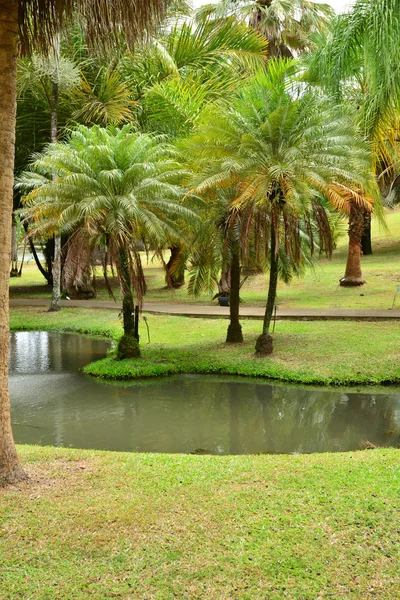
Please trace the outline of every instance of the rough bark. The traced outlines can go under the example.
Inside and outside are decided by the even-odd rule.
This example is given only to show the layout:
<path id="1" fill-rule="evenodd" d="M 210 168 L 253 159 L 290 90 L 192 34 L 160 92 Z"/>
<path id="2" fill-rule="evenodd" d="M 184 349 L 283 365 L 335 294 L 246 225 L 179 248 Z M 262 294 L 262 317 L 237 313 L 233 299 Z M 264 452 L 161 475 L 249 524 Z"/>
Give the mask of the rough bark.
<path id="1" fill-rule="evenodd" d="M 233 248 L 230 270 L 230 323 L 227 332 L 226 342 L 231 343 L 239 343 L 243 342 L 242 328 L 240 324 L 239 317 L 240 293 L 240 263 L 239 248 Z"/>
<path id="2" fill-rule="evenodd" d="M 361 243 L 361 239 L 364 227 L 364 220 L 363 209 L 353 203 L 351 205 L 349 219 L 349 228 L 348 232 L 349 238 L 348 254 L 344 278 L 340 279 L 340 285 L 343 287 L 351 287 L 364 285 L 365 281 L 362 277 L 361 264 L 361 258 L 362 252 Z"/>
<path id="3" fill-rule="evenodd" d="M 270 324 L 272 319 L 276 298 L 278 278 L 278 260 L 277 247 L 275 235 L 275 229 L 272 224 L 271 229 L 270 269 L 270 273 L 268 294 L 266 307 L 263 324 L 263 330 L 256 342 L 256 355 L 260 357 L 268 355 L 273 352 L 273 341 L 272 337 L 269 333 Z"/>
<path id="4" fill-rule="evenodd" d="M 11 236 L 11 266 L 10 277 L 18 277 L 19 273 L 18 268 L 18 248 L 17 231 L 15 214 L 13 213 L 12 217 Z"/>
<path id="5" fill-rule="evenodd" d="M 127 250 L 121 247 L 118 255 L 117 268 L 123 297 L 122 304 L 123 326 L 124 334 L 120 340 L 117 349 L 117 355 L 119 359 L 128 358 L 134 358 L 140 356 L 138 325 L 138 310 L 135 310 L 134 300 L 132 291 L 131 274 Z"/>
<path id="6" fill-rule="evenodd" d="M 52 294 L 51 305 L 48 312 L 58 312 L 61 308 L 61 236 L 56 235 L 54 240 L 55 244 L 54 253 L 55 251 L 55 257 L 52 266 L 52 273 L 53 279 Z"/>
<path id="7" fill-rule="evenodd" d="M 12 215 L 14 157 L 15 143 L 16 95 L 16 71 L 18 28 L 18 3 L 13 0 L 0 0 L 0 85 L 1 89 L 0 100 L 0 158 L 1 162 L 0 171 L 0 265 L 0 486 L 19 481 L 26 478 L 18 459 L 12 433 L 10 414 L 10 407 L 8 387 L 8 363 L 9 329 L 8 317 L 9 303 L 9 274 L 11 254 L 11 230 L 10 226 Z"/>
<path id="8" fill-rule="evenodd" d="M 372 251 L 371 228 L 371 216 L 372 218 L 371 212 L 364 209 L 363 214 L 364 222 L 364 226 L 361 240 L 362 256 L 372 255 L 373 251 Z"/>
<path id="9" fill-rule="evenodd" d="M 167 285 L 171 285 L 174 289 L 179 288 L 183 286 L 185 282 L 185 264 L 184 255 L 180 246 L 173 246 L 169 249 L 171 254 L 168 262 L 166 265 L 167 272 L 166 275 L 166 281 Z"/>

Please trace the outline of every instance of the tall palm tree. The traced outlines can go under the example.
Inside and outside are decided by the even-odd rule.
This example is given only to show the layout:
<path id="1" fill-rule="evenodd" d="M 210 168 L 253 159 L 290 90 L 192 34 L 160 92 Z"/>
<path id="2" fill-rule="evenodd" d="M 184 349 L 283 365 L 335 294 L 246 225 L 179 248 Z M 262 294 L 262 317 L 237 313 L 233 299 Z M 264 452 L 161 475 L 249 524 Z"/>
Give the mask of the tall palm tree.
<path id="1" fill-rule="evenodd" d="M 262 333 L 257 341 L 256 351 L 260 356 L 272 352 L 272 338 L 269 331 L 276 295 L 279 266 L 279 248 L 283 248 L 294 264 L 301 263 L 301 248 L 305 241 L 310 245 L 311 253 L 317 239 L 320 250 L 330 254 L 332 246 L 328 217 L 320 199 L 322 194 L 337 208 L 345 210 L 353 203 L 372 209 L 366 197 L 376 194 L 375 181 L 371 173 L 371 159 L 369 149 L 357 136 L 350 120 L 337 115 L 337 109 L 310 91 L 295 90 L 289 85 L 293 64 L 284 61 L 271 61 L 267 69 L 249 82 L 231 104 L 211 113 L 188 144 L 189 149 L 197 154 L 200 174 L 197 179 L 196 193 L 204 193 L 211 189 L 234 185 L 238 191 L 231 208 L 242 212 L 242 232 L 248 232 L 250 223 L 255 220 L 258 224 L 257 243 L 261 252 L 269 248 L 270 275 L 267 301 Z M 301 233 L 302 229 L 309 232 L 306 240 Z"/>
<path id="2" fill-rule="evenodd" d="M 77 3 L 72 0 L 0 0 L 0 85 L 2 92 L 0 96 L 0 118 L 2 125 L 0 133 L 0 228 L 3 233 L 0 239 L 0 485 L 23 478 L 24 474 L 17 457 L 11 429 L 8 384 L 8 304 L 9 300 L 8 287 L 11 240 L 11 224 L 13 189 L 16 102 L 16 83 L 17 57 L 19 48 L 27 54 L 35 45 L 47 51 L 56 35 L 75 14 L 80 17 L 88 39 L 92 44 L 97 41 L 104 46 L 117 41 L 123 30 L 131 44 L 142 37 L 163 16 L 168 0 L 115 0 L 111 3 L 97 0 L 82 0 Z"/>
<path id="3" fill-rule="evenodd" d="M 373 167 L 377 177 L 384 182 L 380 174 L 390 172 L 391 164 L 390 147 L 397 141 L 400 89 L 400 0 L 357 0 L 348 13 L 339 16 L 332 22 L 332 26 L 326 37 L 322 36 L 318 45 L 318 49 L 311 58 L 311 77 L 325 85 L 339 100 L 343 98 L 357 107 L 357 118 L 362 132 L 372 145 L 373 149 L 374 163 Z M 356 206 L 352 212 L 349 229 L 349 252 L 345 275 L 340 281 L 341 285 L 358 285 L 364 283 L 361 274 L 361 243 L 365 223 L 370 227 L 370 215 L 359 214 Z"/>
<path id="4" fill-rule="evenodd" d="M 268 54 L 270 58 L 293 58 L 294 55 L 309 49 L 313 46 L 312 39 L 314 33 L 324 31 L 334 13 L 333 8 L 327 4 L 306 0 L 221 0 L 215 4 L 206 4 L 197 10 L 198 18 L 203 18 L 208 15 L 217 17 L 234 15 L 249 22 L 250 26 L 264 35 L 268 42 Z"/>
<path id="5" fill-rule="evenodd" d="M 115 261 L 122 294 L 122 308 L 124 335 L 118 346 L 119 358 L 139 356 L 139 338 L 135 313 L 134 291 L 140 306 L 146 287 L 139 250 L 144 245 L 147 249 L 162 246 L 172 237 L 181 238 L 180 226 L 182 222 L 195 220 L 195 214 L 180 202 L 183 192 L 177 183 L 182 177 L 182 171 L 173 154 L 172 149 L 163 143 L 163 138 L 135 133 L 129 125 L 119 129 L 106 129 L 95 126 L 91 129 L 81 126 L 72 134 L 68 143 L 50 145 L 44 154 L 37 157 L 31 166 L 31 171 L 23 173 L 17 180 L 18 187 L 32 188 L 24 200 L 27 218 L 33 222 L 33 234 L 74 233 L 83 229 L 93 245 L 102 244 Z"/>

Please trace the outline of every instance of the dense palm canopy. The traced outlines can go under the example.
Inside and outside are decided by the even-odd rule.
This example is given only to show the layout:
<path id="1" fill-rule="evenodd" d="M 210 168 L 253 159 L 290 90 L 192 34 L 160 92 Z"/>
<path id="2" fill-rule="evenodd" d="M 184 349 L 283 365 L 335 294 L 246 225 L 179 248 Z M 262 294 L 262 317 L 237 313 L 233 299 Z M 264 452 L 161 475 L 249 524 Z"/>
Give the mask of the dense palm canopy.
<path id="1" fill-rule="evenodd" d="M 319 50 L 315 55 L 313 62 L 314 73 L 340 98 L 348 88 L 343 82 L 349 81 L 353 88 L 362 75 L 362 87 L 367 93 L 367 100 L 363 106 L 363 114 L 364 128 L 367 133 L 376 131 L 389 118 L 393 109 L 399 108 L 400 71 L 400 0 L 357 0 L 351 11 L 336 18 L 326 39 L 321 37 Z"/>
<path id="2" fill-rule="evenodd" d="M 269 57 L 292 57 L 296 53 L 306 50 L 313 46 L 312 38 L 314 34 L 325 29 L 334 13 L 333 9 L 327 4 L 304 0 L 220 0 L 220 2 L 207 4 L 197 10 L 198 18 L 202 19 L 206 15 L 218 17 L 234 15 L 250 23 L 252 27 L 264 35 L 269 44 Z"/>
<path id="3" fill-rule="evenodd" d="M 131 296 L 133 284 L 139 303 L 145 291 L 145 284 L 139 251 L 139 247 L 153 248 L 167 245 L 170 238 L 182 239 L 180 227 L 183 221 L 190 222 L 196 219 L 194 213 L 180 202 L 183 192 L 178 184 L 183 174 L 172 150 L 165 144 L 162 138 L 134 132 L 129 125 L 121 129 L 87 128 L 82 126 L 74 131 L 68 143 L 50 145 L 44 154 L 36 157 L 29 172 L 22 174 L 18 181 L 18 186 L 32 189 L 24 200 L 26 217 L 33 222 L 33 233 L 49 235 L 55 232 L 73 233 L 83 228 L 92 244 L 100 244 L 106 247 L 116 263 L 124 297 Z M 128 267 L 125 273 L 122 268 L 122 256 Z"/>
<path id="4" fill-rule="evenodd" d="M 122 32 L 130 43 L 134 44 L 143 38 L 146 34 L 164 15 L 168 4 L 167 0 L 115 0 L 111 3 L 98 0 L 81 0 L 77 2 L 73 0 L 18 0 L 18 21 L 21 43 L 24 50 L 28 51 L 34 46 L 40 46 L 43 50 L 51 46 L 57 32 L 61 31 L 77 17 L 83 25 L 89 43 L 106 45 L 113 41 L 118 41 Z"/>
<path id="5" fill-rule="evenodd" d="M 206 194 L 215 189 L 234 186 L 237 191 L 230 210 L 241 212 L 242 236 L 247 236 L 251 226 L 256 228 L 255 242 L 257 251 L 263 253 L 270 248 L 270 291 L 263 334 L 267 335 L 276 289 L 271 289 L 271 279 L 279 274 L 277 258 L 280 245 L 295 264 L 301 260 L 301 246 L 305 239 L 301 232 L 303 228 L 307 233 L 311 249 L 316 241 L 321 251 L 331 252 L 330 229 L 326 213 L 319 199 L 324 196 L 334 208 L 349 211 L 352 203 L 371 208 L 370 200 L 376 193 L 375 182 L 371 172 L 371 157 L 369 147 L 358 138 L 350 120 L 327 102 L 310 91 L 297 89 L 290 76 L 294 64 L 282 62 L 270 62 L 267 72 L 262 71 L 248 83 L 232 102 L 210 111 L 196 133 L 186 144 L 186 148 L 193 153 L 198 172 L 194 184 L 197 193 Z"/>

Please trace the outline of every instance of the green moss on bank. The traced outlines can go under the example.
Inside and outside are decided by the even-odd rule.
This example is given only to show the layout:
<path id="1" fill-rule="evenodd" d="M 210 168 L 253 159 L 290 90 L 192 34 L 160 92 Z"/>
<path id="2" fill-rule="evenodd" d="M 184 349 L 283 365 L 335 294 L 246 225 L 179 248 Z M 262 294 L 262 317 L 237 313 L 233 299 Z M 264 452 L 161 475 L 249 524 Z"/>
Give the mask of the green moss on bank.
<path id="1" fill-rule="evenodd" d="M 245 320 L 242 324 L 246 343 L 239 345 L 225 345 L 227 320 L 197 319 L 164 315 L 148 315 L 151 338 L 151 344 L 147 343 L 145 326 L 141 325 L 141 358 L 121 361 L 115 361 L 110 357 L 87 366 L 84 370 L 94 376 L 117 380 L 159 376 L 177 373 L 212 373 L 271 378 L 283 381 L 322 385 L 362 385 L 400 383 L 400 347 L 399 326 L 397 322 L 381 322 L 377 323 L 344 321 L 292 322 L 286 321 L 278 322 L 275 335 L 275 352 L 271 357 L 257 360 L 254 356 L 255 337 L 260 333 L 261 322 Z M 73 331 L 110 337 L 115 339 L 122 334 L 122 328 L 115 311 L 65 308 L 58 313 L 49 313 L 37 308 L 20 308 L 11 310 L 11 326 L 13 330 L 28 329 L 43 329 L 57 331 Z"/>
<path id="2" fill-rule="evenodd" d="M 318 598 L 384 600 L 399 598 L 400 529 L 397 522 L 400 506 L 399 451 L 389 449 L 336 454 L 277 456 L 196 456 L 117 453 L 23 446 L 18 450 L 30 478 L 30 483 L 0 491 L 0 597 L 5 600 L 38 600 L 131 599 L 172 600 L 176 598 L 218 600 L 278 600 L 282 599 L 311 600 Z"/>

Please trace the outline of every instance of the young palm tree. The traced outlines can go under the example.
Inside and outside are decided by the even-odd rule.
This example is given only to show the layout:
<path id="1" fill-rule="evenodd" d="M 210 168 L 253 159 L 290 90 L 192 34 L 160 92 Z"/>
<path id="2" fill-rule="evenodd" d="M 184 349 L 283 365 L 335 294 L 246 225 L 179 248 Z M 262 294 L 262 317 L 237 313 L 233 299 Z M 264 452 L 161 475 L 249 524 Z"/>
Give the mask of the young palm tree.
<path id="1" fill-rule="evenodd" d="M 272 352 L 272 341 L 269 330 L 276 294 L 279 266 L 278 255 L 281 246 L 294 264 L 300 264 L 302 240 L 302 220 L 309 234 L 309 243 L 313 251 L 313 238 L 317 237 L 320 250 L 330 254 L 332 246 L 328 217 L 320 201 L 321 194 L 327 197 L 333 206 L 342 210 L 348 210 L 352 202 L 372 209 L 365 193 L 376 194 L 374 179 L 371 174 L 371 159 L 368 146 L 358 139 L 349 120 L 337 115 L 337 111 L 317 96 L 307 91 L 302 93 L 291 88 L 289 76 L 294 67 L 290 62 L 269 62 L 267 70 L 251 80 L 230 106 L 211 113 L 188 144 L 188 148 L 197 155 L 200 174 L 197 179 L 196 193 L 202 194 L 212 189 L 234 185 L 238 191 L 231 208 L 242 212 L 242 230 L 245 236 L 254 220 L 258 221 L 256 240 L 261 251 L 269 246 L 270 268 L 269 290 L 262 333 L 256 344 L 256 354 L 263 355 Z"/>
<path id="2" fill-rule="evenodd" d="M 15 138 L 16 88 L 17 57 L 19 48 L 26 53 L 35 46 L 47 51 L 56 35 L 75 14 L 81 17 L 82 25 L 86 31 L 88 40 L 94 44 L 97 40 L 103 45 L 112 43 L 124 32 L 132 43 L 141 37 L 163 16 L 168 0 L 115 0 L 111 3 L 97 0 L 82 0 L 76 3 L 71 0 L 0 0 L 0 85 L 2 92 L 0 96 L 0 118 L 2 125 L 0 133 L 0 228 L 3 233 L 0 239 L 0 485 L 23 478 L 24 474 L 19 463 L 13 440 L 10 418 L 8 383 L 8 283 L 10 262 L 12 201 L 13 197 L 14 148 Z"/>
<path id="3" fill-rule="evenodd" d="M 129 125 L 119 129 L 106 129 L 95 126 L 91 129 L 81 126 L 72 134 L 68 143 L 50 145 L 44 154 L 36 158 L 29 172 L 23 173 L 17 180 L 18 187 L 33 188 L 25 198 L 26 215 L 34 224 L 34 233 L 48 234 L 52 231 L 71 233 L 84 229 L 93 244 L 103 244 L 115 261 L 122 294 L 122 307 L 124 335 L 118 346 L 118 354 L 120 358 L 139 355 L 139 339 L 135 314 L 134 291 L 140 306 L 146 288 L 139 250 L 143 243 L 146 248 L 156 248 L 165 245 L 172 236 L 181 240 L 180 227 L 183 221 L 194 221 L 195 214 L 180 202 L 183 192 L 177 183 L 183 174 L 170 149 L 163 142 L 163 138 L 135 133 Z"/>

